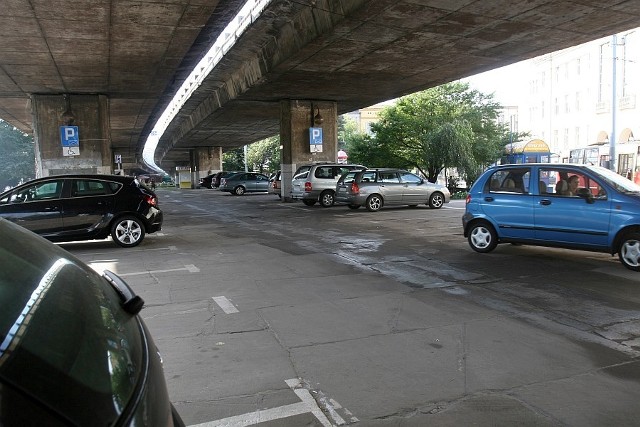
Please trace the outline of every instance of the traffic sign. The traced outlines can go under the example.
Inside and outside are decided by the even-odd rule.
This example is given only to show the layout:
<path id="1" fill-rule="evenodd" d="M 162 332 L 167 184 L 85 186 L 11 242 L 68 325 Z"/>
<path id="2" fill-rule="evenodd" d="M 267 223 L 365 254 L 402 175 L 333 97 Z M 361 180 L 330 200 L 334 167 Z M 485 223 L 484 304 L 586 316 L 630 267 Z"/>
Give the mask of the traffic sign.
<path id="1" fill-rule="evenodd" d="M 65 147 L 79 147 L 79 132 L 77 126 L 61 126 L 60 131 L 62 146 Z"/>
<path id="2" fill-rule="evenodd" d="M 63 156 L 78 156 L 80 155 L 80 151 L 79 146 L 64 146 L 62 147 L 63 151 Z"/>
<path id="3" fill-rule="evenodd" d="M 323 142 L 322 133 L 322 128 L 312 127 L 309 128 L 310 148 L 310 152 L 314 153 L 315 152 L 322 152 L 322 146 Z"/>

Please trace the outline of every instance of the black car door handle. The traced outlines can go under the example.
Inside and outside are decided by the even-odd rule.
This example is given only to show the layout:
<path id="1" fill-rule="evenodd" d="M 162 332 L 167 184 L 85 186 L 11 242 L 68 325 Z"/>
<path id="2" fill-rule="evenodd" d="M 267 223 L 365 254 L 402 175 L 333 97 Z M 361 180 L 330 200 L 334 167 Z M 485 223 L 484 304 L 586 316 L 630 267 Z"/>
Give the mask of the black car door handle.
<path id="1" fill-rule="evenodd" d="M 60 209 L 56 206 L 48 206 L 44 208 L 44 211 L 57 211 Z"/>
<path id="2" fill-rule="evenodd" d="M 540 204 L 546 206 L 551 204 L 551 200 L 547 199 L 541 199 Z"/>

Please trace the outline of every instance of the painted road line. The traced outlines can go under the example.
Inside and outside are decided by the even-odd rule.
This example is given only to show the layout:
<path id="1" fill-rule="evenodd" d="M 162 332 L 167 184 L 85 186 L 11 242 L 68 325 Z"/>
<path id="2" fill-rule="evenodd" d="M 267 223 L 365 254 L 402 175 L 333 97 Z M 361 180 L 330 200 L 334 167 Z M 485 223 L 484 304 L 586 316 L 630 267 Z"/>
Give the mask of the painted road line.
<path id="1" fill-rule="evenodd" d="M 324 413 L 318 406 L 316 402 L 307 389 L 303 388 L 300 380 L 296 378 L 294 379 L 290 379 L 285 381 L 287 384 L 310 410 L 311 413 L 326 427 L 331 427 L 332 425 L 329 421 Z"/>
<path id="2" fill-rule="evenodd" d="M 141 275 L 150 274 L 163 273 L 179 271 L 187 271 L 193 273 L 201 271 L 194 265 L 185 265 L 184 267 L 180 268 L 161 270 L 153 270 L 141 272 L 125 273 L 118 273 L 119 276 L 123 277 Z"/>
<path id="3" fill-rule="evenodd" d="M 216 297 L 212 297 L 213 299 L 220 308 L 227 314 L 237 313 L 239 312 L 238 310 L 226 297 L 222 296 L 218 296 Z"/>
<path id="4" fill-rule="evenodd" d="M 302 401 L 301 402 L 274 408 L 259 410 L 254 412 L 190 426 L 188 427 L 241 427 L 263 423 L 308 413 L 312 413 L 320 422 L 325 427 L 331 427 L 333 426 L 319 407 L 309 392 L 302 387 L 299 379 L 291 379 L 285 381 L 288 385 Z"/>

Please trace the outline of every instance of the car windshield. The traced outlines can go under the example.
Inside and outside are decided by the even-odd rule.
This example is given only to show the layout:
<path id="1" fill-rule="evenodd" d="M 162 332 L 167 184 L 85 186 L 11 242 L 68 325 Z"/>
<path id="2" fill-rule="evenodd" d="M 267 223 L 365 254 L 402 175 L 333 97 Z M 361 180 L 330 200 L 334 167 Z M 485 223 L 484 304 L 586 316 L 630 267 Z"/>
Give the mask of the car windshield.
<path id="1" fill-rule="evenodd" d="M 92 425 L 99 419 L 101 424 L 111 425 L 122 412 L 134 393 L 144 369 L 141 326 L 136 318 L 125 313 L 115 292 L 97 273 L 83 266 L 67 253 L 50 246 L 23 229 L 9 233 L 9 223 L 0 220 L 0 288 L 0 390 L 8 383 L 31 403 L 20 405 L 41 405 L 60 409 L 62 416 L 74 425 Z M 91 401 L 92 405 L 82 405 L 83 401 Z"/>
<path id="2" fill-rule="evenodd" d="M 587 168 L 596 173 L 602 177 L 608 184 L 612 186 L 617 190 L 623 192 L 627 192 L 640 193 L 640 186 L 626 178 L 610 170 L 600 166 L 590 166 Z"/>

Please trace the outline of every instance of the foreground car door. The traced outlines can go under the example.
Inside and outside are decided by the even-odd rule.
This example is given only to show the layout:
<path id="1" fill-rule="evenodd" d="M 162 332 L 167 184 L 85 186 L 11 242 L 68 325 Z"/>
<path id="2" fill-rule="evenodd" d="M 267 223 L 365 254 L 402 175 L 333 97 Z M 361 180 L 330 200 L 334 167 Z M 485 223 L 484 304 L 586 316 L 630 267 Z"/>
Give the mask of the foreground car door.
<path id="1" fill-rule="evenodd" d="M 72 236 L 77 235 L 85 237 L 89 237 L 97 235 L 104 231 L 105 227 L 109 227 L 109 222 L 113 216 L 114 200 L 115 196 L 109 182 L 107 181 L 87 179 L 75 179 L 67 181 L 71 184 L 71 190 L 70 197 L 63 199 L 63 220 L 65 229 L 64 236 Z"/>
<path id="2" fill-rule="evenodd" d="M 534 198 L 534 210 L 536 230 L 536 238 L 542 240 L 563 245 L 576 246 L 584 246 L 600 248 L 606 247 L 608 243 L 608 234 L 611 212 L 611 201 L 603 187 L 590 177 L 583 174 L 563 171 L 563 175 L 578 175 L 580 189 L 590 192 L 593 197 L 589 200 L 585 197 L 574 195 L 564 195 L 557 193 L 540 194 Z M 549 175 L 562 176 L 559 172 L 553 169 L 546 169 Z"/>
<path id="3" fill-rule="evenodd" d="M 52 179 L 20 187 L 5 195 L 0 202 L 0 216 L 34 232 L 46 236 L 52 236 L 61 233 L 63 229 L 62 208 L 61 198 L 63 183 L 63 179 Z"/>
<path id="4" fill-rule="evenodd" d="M 533 197 L 529 192 L 528 184 L 531 173 L 529 167 L 520 169 L 514 169 L 498 170 L 490 177 L 488 185 L 483 192 L 482 209 L 486 216 L 494 221 L 500 238 L 527 239 L 533 239 L 535 235 L 534 230 Z"/>

